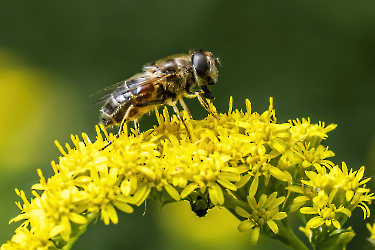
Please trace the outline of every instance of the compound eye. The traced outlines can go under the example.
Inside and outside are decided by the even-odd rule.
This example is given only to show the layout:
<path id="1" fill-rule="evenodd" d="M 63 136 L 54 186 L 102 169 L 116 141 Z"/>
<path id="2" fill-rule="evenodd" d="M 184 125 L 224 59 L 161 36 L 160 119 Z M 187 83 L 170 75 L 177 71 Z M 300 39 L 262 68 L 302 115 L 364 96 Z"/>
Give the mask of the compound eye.
<path id="1" fill-rule="evenodd" d="M 198 75 L 202 77 L 202 76 L 206 75 L 209 69 L 209 62 L 207 57 L 206 56 L 206 55 L 200 53 L 196 53 L 193 55 L 192 62 L 193 60 L 193 65 Z"/>

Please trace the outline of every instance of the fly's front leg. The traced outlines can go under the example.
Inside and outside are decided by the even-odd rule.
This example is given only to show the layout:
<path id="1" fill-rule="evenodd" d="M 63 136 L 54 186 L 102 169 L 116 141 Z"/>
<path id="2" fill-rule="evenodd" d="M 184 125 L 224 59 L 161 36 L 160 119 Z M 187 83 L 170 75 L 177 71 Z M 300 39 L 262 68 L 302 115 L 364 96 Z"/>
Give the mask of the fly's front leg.
<path id="1" fill-rule="evenodd" d="M 188 98 L 198 98 L 198 99 L 200 103 L 214 118 L 218 119 L 218 118 L 212 111 L 209 107 L 209 106 L 204 100 L 201 95 L 201 93 L 204 94 L 203 91 L 198 91 L 194 92 L 187 92 L 186 95 Z"/>

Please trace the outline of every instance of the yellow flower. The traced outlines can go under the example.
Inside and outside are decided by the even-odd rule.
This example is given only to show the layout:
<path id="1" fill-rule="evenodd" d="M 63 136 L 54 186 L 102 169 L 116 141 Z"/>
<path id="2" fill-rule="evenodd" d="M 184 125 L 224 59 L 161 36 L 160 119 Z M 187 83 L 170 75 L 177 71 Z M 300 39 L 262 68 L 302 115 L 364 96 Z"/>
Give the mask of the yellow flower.
<path id="1" fill-rule="evenodd" d="M 337 192 L 336 189 L 331 191 L 329 195 L 322 190 L 319 191 L 318 196 L 314 197 L 313 202 L 313 207 L 304 207 L 300 209 L 300 212 L 304 214 L 319 214 L 312 218 L 307 222 L 306 227 L 313 229 L 318 227 L 324 224 L 327 226 L 331 226 L 332 223 L 339 230 L 341 227 L 339 220 L 339 216 L 335 213 L 343 213 L 348 217 L 352 216 L 350 210 L 341 205 L 338 209 L 332 202 Z"/>
<path id="2" fill-rule="evenodd" d="M 302 194 L 302 195 L 296 197 L 293 201 L 293 203 L 291 207 L 290 206 L 290 211 L 293 212 L 295 211 L 304 205 L 309 202 L 312 204 L 312 200 L 316 195 L 317 197 L 317 189 L 307 186 L 304 185 L 304 186 L 293 185 L 286 188 L 287 189 L 290 191 L 297 193 Z"/>
<path id="3" fill-rule="evenodd" d="M 62 155 L 57 163 L 51 162 L 55 174 L 46 180 L 39 170 L 40 182 L 32 186 L 34 198 L 29 201 L 22 190 L 17 192 L 24 204 L 16 203 L 22 212 L 10 222 L 23 221 L 11 241 L 3 245 L 1 249 L 21 249 L 29 243 L 32 249 L 45 249 L 53 245 L 60 247 L 75 241 L 88 225 L 92 221 L 100 214 L 105 224 L 118 223 L 117 209 L 130 214 L 134 211 L 132 207 L 141 205 L 146 199 L 153 199 L 161 202 L 162 206 L 171 202 L 186 200 L 192 203 L 194 212 L 205 213 L 213 206 L 222 206 L 239 218 L 247 218 L 237 227 L 241 232 L 253 228 L 251 240 L 254 245 L 257 241 L 260 233 L 271 234 L 286 239 L 289 234 L 283 231 L 286 227 L 276 221 L 284 219 L 287 215 L 285 211 L 296 211 L 299 207 L 302 213 L 306 214 L 309 221 L 305 230 L 332 224 L 339 229 L 346 217 L 337 215 L 339 213 L 349 216 L 351 211 L 358 206 L 364 210 L 366 218 L 369 214 L 368 204 L 374 197 L 364 185 L 369 179 L 363 181 L 364 167 L 357 171 L 348 170 L 345 164 L 340 168 L 325 158 L 333 156 L 333 152 L 319 144 L 336 125 L 311 124 L 309 119 L 291 121 L 277 125 L 272 98 L 268 110 L 261 114 L 252 112 L 250 101 L 246 100 L 246 110 L 233 110 L 231 98 L 228 113 L 209 116 L 203 120 L 192 120 L 185 112 L 181 112 L 187 127 L 174 115 L 170 116 L 166 107 L 160 115 L 156 110 L 159 125 L 140 134 L 128 134 L 127 126 L 118 137 L 108 132 L 102 127 L 96 126 L 97 138 L 93 143 L 86 134 L 82 134 L 82 139 L 72 135 L 73 149 L 67 143 L 64 149 L 60 144 L 55 142 Z M 216 111 L 215 107 L 210 102 L 210 109 Z"/>
<path id="4" fill-rule="evenodd" d="M 323 166 L 327 168 L 331 169 L 334 164 L 330 161 L 326 160 L 326 158 L 335 156 L 333 155 L 335 154 L 331 151 L 321 145 L 320 145 L 316 148 L 311 147 L 311 143 L 305 143 L 305 145 L 300 142 L 298 142 L 293 148 L 294 153 L 299 157 L 303 168 L 306 169 L 312 166 L 319 172 L 321 167 Z"/>
<path id="5" fill-rule="evenodd" d="M 279 212 L 278 206 L 284 201 L 285 197 L 280 197 L 276 199 L 277 193 L 276 191 L 268 197 L 264 193 L 257 204 L 254 197 L 248 197 L 248 202 L 252 210 L 251 214 L 247 212 L 247 211 L 240 207 L 236 207 L 235 211 L 241 216 L 249 219 L 240 223 L 238 227 L 239 232 L 243 232 L 253 228 L 253 230 L 251 238 L 251 242 L 254 246 L 257 243 L 259 236 L 260 231 L 263 226 L 267 225 L 271 229 L 273 233 L 277 234 L 279 230 L 275 220 L 281 220 L 288 216 L 285 212 Z"/>
<path id="6" fill-rule="evenodd" d="M 276 198 L 277 196 L 277 191 L 268 196 L 266 194 L 262 194 L 257 204 L 254 196 L 256 192 L 258 185 L 258 178 L 255 178 L 251 186 L 249 195 L 247 197 L 248 204 L 250 208 L 251 214 L 244 209 L 239 206 L 235 208 L 236 213 L 241 216 L 248 219 L 241 222 L 238 227 L 238 231 L 242 232 L 253 229 L 251 238 L 251 242 L 254 246 L 257 243 L 261 229 L 266 225 L 271 229 L 274 234 L 278 233 L 279 229 L 275 220 L 281 220 L 288 216 L 285 212 L 279 212 L 279 207 L 281 203 L 285 200 L 284 196 Z"/>
<path id="7" fill-rule="evenodd" d="M 335 124 L 331 124 L 327 126 L 326 127 L 324 122 L 320 122 L 317 124 L 312 124 L 310 123 L 310 119 L 306 119 L 302 119 L 302 122 L 298 119 L 292 121 L 291 119 L 289 122 L 294 125 L 291 128 L 291 132 L 292 134 L 291 139 L 296 142 L 302 141 L 309 142 L 311 143 L 313 147 L 317 147 L 320 143 L 322 140 L 327 138 L 327 134 L 330 130 L 331 131 L 337 127 L 337 125 Z"/>
<path id="8" fill-rule="evenodd" d="M 53 243 L 50 241 L 51 235 L 49 234 L 50 230 L 49 228 L 38 227 L 34 227 L 31 231 L 24 227 L 20 227 L 16 229 L 15 234 L 11 240 L 1 246 L 1 250 L 36 250 L 34 249 L 43 250 L 47 250 L 55 247 Z"/>

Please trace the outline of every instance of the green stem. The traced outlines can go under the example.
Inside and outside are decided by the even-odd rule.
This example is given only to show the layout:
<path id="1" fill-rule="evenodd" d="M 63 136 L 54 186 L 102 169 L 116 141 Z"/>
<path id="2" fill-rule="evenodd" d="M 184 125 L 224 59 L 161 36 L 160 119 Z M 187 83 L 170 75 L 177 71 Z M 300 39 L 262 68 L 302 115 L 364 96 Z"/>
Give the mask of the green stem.
<path id="1" fill-rule="evenodd" d="M 298 250 L 308 250 L 308 249 L 305 245 L 294 233 L 287 220 L 288 219 L 285 219 L 280 222 L 282 223 L 278 223 L 279 229 L 279 233 L 272 237 L 274 238 L 281 241 L 282 242 L 287 246 L 288 246 L 293 249 Z"/>
<path id="2" fill-rule="evenodd" d="M 241 200 L 237 199 L 231 195 L 224 191 L 223 193 L 224 195 L 224 201 L 225 201 L 223 205 L 222 206 L 228 209 L 232 209 L 234 210 L 237 206 L 241 207 L 246 210 L 249 210 L 249 205 L 247 201 L 246 202 Z"/>

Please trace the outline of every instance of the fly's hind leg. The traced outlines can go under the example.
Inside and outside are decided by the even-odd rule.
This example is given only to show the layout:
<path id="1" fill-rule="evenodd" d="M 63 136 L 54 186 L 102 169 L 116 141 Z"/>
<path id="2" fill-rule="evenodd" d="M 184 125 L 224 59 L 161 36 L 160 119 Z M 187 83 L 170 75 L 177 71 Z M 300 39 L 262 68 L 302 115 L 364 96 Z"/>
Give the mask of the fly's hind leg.
<path id="1" fill-rule="evenodd" d="M 135 107 L 134 105 L 130 105 L 125 114 L 121 122 L 119 130 L 117 134 L 117 138 L 118 138 L 121 132 L 122 132 L 127 121 L 127 119 L 129 116 L 131 110 Z M 138 122 L 135 118 L 134 122 L 135 128 L 138 134 L 139 134 L 139 125 L 136 126 L 136 122 L 138 125 Z"/>
<path id="2" fill-rule="evenodd" d="M 131 105 L 128 109 L 120 125 L 120 127 L 118 133 L 117 132 L 116 137 L 117 139 L 123 130 L 124 129 L 124 125 L 126 122 L 127 117 L 129 116 L 130 110 L 134 108 L 134 105 Z M 138 134 L 139 134 L 139 125 L 136 126 L 136 122 L 138 125 L 138 121 L 136 120 L 134 120 L 135 127 Z M 112 141 L 109 141 L 107 145 L 100 149 L 101 152 L 103 150 L 112 144 Z"/>
<path id="3" fill-rule="evenodd" d="M 136 119 L 132 122 L 134 123 L 134 127 L 138 135 L 140 134 L 140 128 L 139 124 L 138 119 Z"/>

